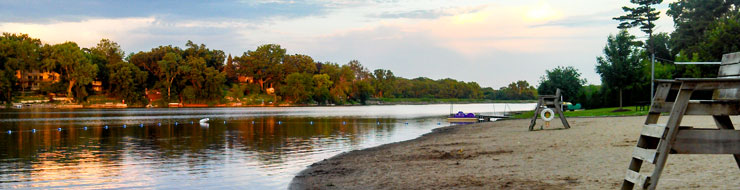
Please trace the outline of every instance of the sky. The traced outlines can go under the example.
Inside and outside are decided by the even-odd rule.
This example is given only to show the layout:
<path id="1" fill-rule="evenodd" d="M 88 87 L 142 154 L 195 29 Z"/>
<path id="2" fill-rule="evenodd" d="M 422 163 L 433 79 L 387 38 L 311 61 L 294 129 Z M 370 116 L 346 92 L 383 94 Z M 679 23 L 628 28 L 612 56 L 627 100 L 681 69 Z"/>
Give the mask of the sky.
<path id="1" fill-rule="evenodd" d="M 272 43 L 281 45 L 290 54 L 306 54 L 318 61 L 344 64 L 355 59 L 369 69 L 389 69 L 397 76 L 408 78 L 427 77 L 434 79 L 450 78 L 476 82 L 483 87 L 499 88 L 517 80 L 525 80 L 536 87 L 546 70 L 561 66 L 572 66 L 580 71 L 589 84 L 600 84 L 600 77 L 595 71 L 596 57 L 601 56 L 608 36 L 617 33 L 618 22 L 610 19 L 624 14 L 621 6 L 634 6 L 627 0 L 493 0 L 425 1 L 383 0 L 219 0 L 204 1 L 164 0 L 160 1 L 78 0 L 61 1 L 55 0 L 0 0 L 0 32 L 25 33 L 50 44 L 74 41 L 82 47 L 93 47 L 103 38 L 115 41 L 128 53 L 146 51 L 161 45 L 184 46 L 188 40 L 237 56 L 260 45 Z M 676 0 L 666 0 L 657 9 L 662 12 L 656 28 L 657 33 L 674 31 L 672 19 L 665 14 L 669 3 Z M 629 32 L 644 40 L 645 34 L 636 29 Z"/>

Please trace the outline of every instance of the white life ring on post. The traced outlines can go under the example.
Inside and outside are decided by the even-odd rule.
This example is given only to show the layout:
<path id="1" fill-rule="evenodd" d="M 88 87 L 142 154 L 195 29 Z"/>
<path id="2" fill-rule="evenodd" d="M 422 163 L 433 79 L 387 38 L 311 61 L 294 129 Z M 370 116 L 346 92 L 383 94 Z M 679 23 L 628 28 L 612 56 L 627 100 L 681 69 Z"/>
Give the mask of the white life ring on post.
<path id="1" fill-rule="evenodd" d="M 542 110 L 540 114 L 541 118 L 545 121 L 550 121 L 554 118 L 554 114 L 553 110 L 549 108 L 546 108 Z"/>

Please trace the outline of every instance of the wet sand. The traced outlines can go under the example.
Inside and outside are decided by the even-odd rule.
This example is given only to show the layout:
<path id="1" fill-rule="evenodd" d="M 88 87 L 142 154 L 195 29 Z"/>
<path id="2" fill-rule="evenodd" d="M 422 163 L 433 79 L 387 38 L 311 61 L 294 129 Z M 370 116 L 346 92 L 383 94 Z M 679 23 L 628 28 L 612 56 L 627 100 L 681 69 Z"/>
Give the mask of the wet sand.
<path id="1" fill-rule="evenodd" d="M 529 119 L 524 119 L 444 127 L 412 140 L 344 153 L 311 165 L 294 178 L 289 189 L 616 189 L 621 185 L 644 120 L 645 116 L 630 117 L 569 118 L 571 129 L 563 130 L 559 120 L 553 120 L 551 127 L 541 131 L 528 131 Z M 740 170 L 731 155 L 679 155 L 671 154 L 662 175 L 658 188 L 663 189 L 737 189 L 740 185 Z M 713 118 L 705 116 L 686 116 L 681 125 L 702 128 L 715 128 Z M 643 174 L 653 170 L 652 164 L 643 164 Z M 735 121 L 740 121 L 740 117 L 731 117 Z M 664 123 L 667 117 L 662 117 L 660 123 Z M 538 126 L 543 123 L 539 119 Z"/>

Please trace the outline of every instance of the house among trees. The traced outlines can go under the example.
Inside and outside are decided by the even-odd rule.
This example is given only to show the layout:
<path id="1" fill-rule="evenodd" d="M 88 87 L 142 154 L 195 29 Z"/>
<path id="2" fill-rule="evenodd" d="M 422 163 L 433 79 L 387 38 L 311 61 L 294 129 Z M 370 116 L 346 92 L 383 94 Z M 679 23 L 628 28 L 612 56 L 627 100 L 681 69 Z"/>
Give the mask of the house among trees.
<path id="1" fill-rule="evenodd" d="M 32 70 L 27 72 L 21 72 L 20 70 L 16 70 L 16 77 L 18 80 L 18 82 L 21 86 L 23 90 L 28 89 L 32 91 L 36 91 L 40 90 L 40 86 L 44 84 L 51 84 L 60 81 L 60 74 L 53 72 L 36 70 Z"/>
<path id="2" fill-rule="evenodd" d="M 95 92 L 101 92 L 103 91 L 102 82 L 103 81 L 92 81 L 91 86 L 92 84 L 92 90 Z"/>

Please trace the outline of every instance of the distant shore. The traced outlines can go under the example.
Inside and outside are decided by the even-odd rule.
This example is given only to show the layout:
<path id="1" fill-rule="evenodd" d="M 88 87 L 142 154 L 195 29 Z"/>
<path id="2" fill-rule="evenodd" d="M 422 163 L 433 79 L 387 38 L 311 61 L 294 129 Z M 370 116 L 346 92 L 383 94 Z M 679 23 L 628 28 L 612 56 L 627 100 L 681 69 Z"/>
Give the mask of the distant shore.
<path id="1" fill-rule="evenodd" d="M 372 99 L 367 101 L 365 105 L 419 105 L 442 104 L 465 104 L 488 103 L 535 103 L 535 100 L 504 100 L 458 99 L 411 99 L 399 98 L 397 99 Z M 145 105 L 129 105 L 121 103 L 84 104 L 45 103 L 13 103 L 12 108 L 52 108 L 65 109 L 88 108 L 145 108 L 150 107 Z M 251 104 L 229 103 L 223 104 L 180 104 L 164 106 L 152 106 L 152 108 L 191 108 L 214 107 L 315 107 L 338 106 L 363 106 L 363 104 L 328 105 L 308 104 L 291 104 L 287 103 L 271 104 Z"/>
<path id="2" fill-rule="evenodd" d="M 313 164 L 301 172 L 293 179 L 290 189 L 617 189 L 622 183 L 632 152 L 640 133 L 645 116 L 605 117 L 569 118 L 571 129 L 563 130 L 558 120 L 552 121 L 552 127 L 541 131 L 528 131 L 529 119 L 522 119 L 439 128 L 416 139 L 348 152 Z M 671 155 L 659 185 L 660 189 L 732 189 L 740 186 L 740 173 L 731 155 Z M 687 116 L 682 123 L 695 127 L 716 128 L 712 117 Z M 646 165 L 644 171 L 649 171 L 650 167 Z"/>

